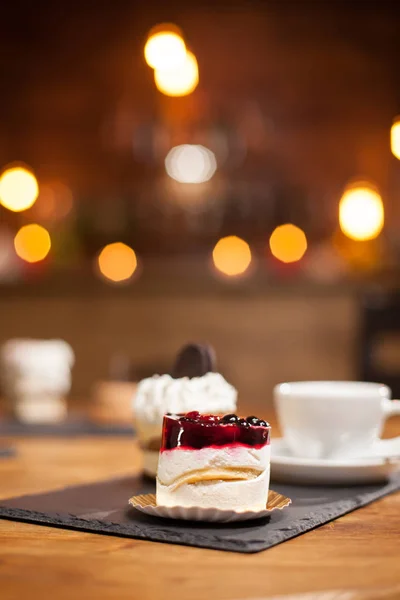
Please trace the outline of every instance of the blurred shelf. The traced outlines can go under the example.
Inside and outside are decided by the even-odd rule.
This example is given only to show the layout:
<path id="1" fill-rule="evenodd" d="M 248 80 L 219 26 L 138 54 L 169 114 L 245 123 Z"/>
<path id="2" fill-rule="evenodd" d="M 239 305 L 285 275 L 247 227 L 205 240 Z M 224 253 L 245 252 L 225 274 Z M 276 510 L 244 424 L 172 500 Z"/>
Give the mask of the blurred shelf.
<path id="1" fill-rule="evenodd" d="M 308 280 L 296 273 L 291 275 L 283 271 L 281 278 L 272 276 L 266 270 L 256 269 L 246 277 L 230 278 L 215 275 L 203 257 L 202 259 L 172 260 L 146 259 L 146 267 L 129 281 L 116 284 L 96 277 L 89 268 L 37 277 L 21 282 L 0 284 L 0 293 L 2 298 L 35 297 L 80 297 L 84 296 L 103 297 L 160 295 L 173 296 L 192 295 L 235 296 L 279 295 L 296 295 L 300 296 L 360 294 L 374 290 L 398 288 L 400 278 L 394 273 L 382 273 L 373 279 L 343 280 L 338 282 L 324 283 Z"/>

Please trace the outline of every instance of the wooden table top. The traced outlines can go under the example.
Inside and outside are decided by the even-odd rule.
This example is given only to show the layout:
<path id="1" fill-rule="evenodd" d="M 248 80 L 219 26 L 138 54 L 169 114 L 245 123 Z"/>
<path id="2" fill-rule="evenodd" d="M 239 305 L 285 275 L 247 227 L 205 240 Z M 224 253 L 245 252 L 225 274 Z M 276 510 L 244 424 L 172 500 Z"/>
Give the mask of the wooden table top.
<path id="1" fill-rule="evenodd" d="M 306 534 L 263 552 L 249 555 L 208 550 L 93 534 L 0 520 L 0 599 L 5 600 L 28 598 L 86 599 L 193 600 L 211 598 L 215 600 L 259 600 L 266 598 L 341 600 L 386 598 L 400 599 L 400 493 L 387 497 Z M 15 458 L 0 460 L 0 498 L 42 491 L 71 484 L 83 483 L 113 476 L 131 474 L 140 468 L 140 454 L 135 442 L 127 438 L 86 438 L 79 439 L 31 438 L 10 440 L 19 452 Z M 400 419 L 388 423 L 388 433 L 395 435 L 400 429 Z"/>

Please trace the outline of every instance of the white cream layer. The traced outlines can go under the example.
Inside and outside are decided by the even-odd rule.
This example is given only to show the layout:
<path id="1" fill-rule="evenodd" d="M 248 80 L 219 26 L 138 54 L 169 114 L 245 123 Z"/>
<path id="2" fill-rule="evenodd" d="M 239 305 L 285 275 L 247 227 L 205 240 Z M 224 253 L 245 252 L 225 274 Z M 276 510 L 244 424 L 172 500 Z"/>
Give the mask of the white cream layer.
<path id="1" fill-rule="evenodd" d="M 253 469 L 261 472 L 267 468 L 270 462 L 270 446 L 269 444 L 259 448 L 255 448 L 242 445 L 227 446 L 219 448 L 211 447 L 206 447 L 198 450 L 177 448 L 161 452 L 159 459 L 158 471 L 157 475 L 160 482 L 167 485 L 173 484 L 175 480 L 188 472 L 200 469 L 236 468 Z"/>
<path id="2" fill-rule="evenodd" d="M 168 506 L 188 506 L 211 507 L 223 509 L 248 510 L 260 510 L 265 507 L 267 501 L 270 470 L 270 444 L 260 448 L 254 448 L 243 446 L 223 447 L 219 449 L 213 448 L 205 448 L 198 450 L 189 450 L 175 449 L 160 453 L 157 477 L 157 503 Z M 179 484 L 180 478 L 190 473 L 198 471 L 201 477 L 204 472 L 219 472 L 225 469 L 232 470 L 239 469 L 249 473 L 249 478 L 244 480 L 232 480 L 226 481 L 221 479 Z"/>
<path id="3" fill-rule="evenodd" d="M 221 374 L 209 372 L 204 376 L 190 379 L 186 377 L 175 379 L 168 375 L 157 375 L 143 380 L 139 383 L 133 399 L 133 409 L 136 428 L 141 441 L 145 442 L 161 435 L 161 426 L 165 413 L 180 414 L 196 410 L 203 413 L 214 414 L 223 414 L 235 412 L 236 408 L 237 390 L 227 382 Z"/>

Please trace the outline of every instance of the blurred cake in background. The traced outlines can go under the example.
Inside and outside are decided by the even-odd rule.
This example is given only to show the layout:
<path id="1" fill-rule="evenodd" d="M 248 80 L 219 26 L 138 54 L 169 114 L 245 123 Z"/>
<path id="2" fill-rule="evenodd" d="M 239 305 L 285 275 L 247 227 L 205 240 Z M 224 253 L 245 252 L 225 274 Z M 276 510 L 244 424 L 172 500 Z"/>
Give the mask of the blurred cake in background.
<path id="1" fill-rule="evenodd" d="M 133 401 L 134 423 L 143 452 L 143 469 L 146 474 L 155 477 L 156 473 L 161 442 L 163 417 L 166 413 L 181 414 L 196 410 L 205 414 L 223 414 L 236 412 L 237 390 L 227 382 L 221 374 L 216 372 L 216 364 L 214 351 L 210 346 L 199 344 L 189 344 L 182 349 L 178 355 L 172 374 L 156 375 L 146 378 L 139 382 Z"/>
<path id="2" fill-rule="evenodd" d="M 91 420 L 97 423 L 105 424 L 124 425 L 131 425 L 132 421 L 131 399 L 137 388 L 137 383 L 133 381 L 115 380 L 106 380 L 97 382 L 93 385 L 91 401 L 89 408 L 89 415 Z"/>
<path id="3" fill-rule="evenodd" d="M 135 394 L 139 381 L 148 377 L 158 369 L 162 371 L 163 365 L 156 361 L 149 364 L 136 364 L 128 354 L 118 353 L 111 356 L 108 367 L 108 372 L 106 378 L 97 381 L 93 384 L 91 395 L 91 400 L 89 404 L 89 415 L 91 420 L 97 423 L 132 427 L 132 398 Z"/>
<path id="4" fill-rule="evenodd" d="M 111 357 L 109 366 L 107 379 L 97 381 L 92 388 L 91 400 L 89 408 L 89 414 L 92 420 L 96 422 L 106 424 L 131 425 L 132 421 L 131 399 L 137 388 L 137 382 L 139 378 L 133 367 L 132 362 L 129 356 L 122 354 L 116 354 Z"/>
<path id="5" fill-rule="evenodd" d="M 6 410 L 19 420 L 28 423 L 52 423 L 61 421 L 66 417 L 67 411 L 66 397 L 71 388 L 71 369 L 74 363 L 74 353 L 69 344 L 63 340 L 17 339 L 10 339 L 2 347 L 0 353 L 2 390 L 6 403 Z"/>

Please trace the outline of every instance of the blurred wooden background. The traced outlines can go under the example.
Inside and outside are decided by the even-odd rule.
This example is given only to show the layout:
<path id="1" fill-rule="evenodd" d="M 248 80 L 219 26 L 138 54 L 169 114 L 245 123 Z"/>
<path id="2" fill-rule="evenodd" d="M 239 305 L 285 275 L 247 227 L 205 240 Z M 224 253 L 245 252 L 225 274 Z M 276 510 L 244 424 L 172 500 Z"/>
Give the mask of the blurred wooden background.
<path id="1" fill-rule="evenodd" d="M 306 288 L 270 292 L 232 293 L 204 292 L 200 294 L 180 294 L 132 293 L 128 291 L 103 295 L 71 293 L 67 295 L 48 294 L 0 297 L 0 343 L 10 337 L 62 337 L 71 344 L 76 354 L 72 395 L 76 398 L 87 399 L 93 383 L 108 376 L 110 360 L 116 355 L 128 355 L 139 372 L 168 369 L 179 347 L 187 341 L 207 340 L 216 347 L 221 372 L 238 388 L 241 400 L 252 406 L 270 404 L 272 386 L 279 381 L 305 379 L 345 379 L 357 377 L 357 351 L 359 305 L 354 291 L 338 290 L 328 293 Z"/>

